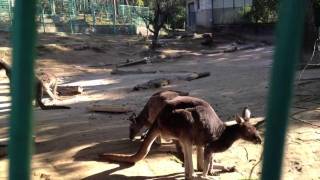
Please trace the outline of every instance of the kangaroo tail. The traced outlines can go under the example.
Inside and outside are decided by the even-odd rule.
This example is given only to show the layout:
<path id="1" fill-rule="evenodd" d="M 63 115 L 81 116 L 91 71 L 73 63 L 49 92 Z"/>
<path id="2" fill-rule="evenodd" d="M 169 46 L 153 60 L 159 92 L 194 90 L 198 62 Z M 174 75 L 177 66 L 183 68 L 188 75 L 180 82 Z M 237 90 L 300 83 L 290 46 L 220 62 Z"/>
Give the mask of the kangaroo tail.
<path id="1" fill-rule="evenodd" d="M 139 149 L 138 152 L 132 155 L 116 154 L 109 153 L 100 155 L 100 158 L 103 160 L 121 162 L 127 163 L 131 163 L 133 164 L 145 158 L 148 153 L 150 150 L 152 144 L 156 138 L 160 135 L 160 131 L 157 127 L 157 123 L 154 123 L 148 132 L 148 133 L 145 139 Z"/>

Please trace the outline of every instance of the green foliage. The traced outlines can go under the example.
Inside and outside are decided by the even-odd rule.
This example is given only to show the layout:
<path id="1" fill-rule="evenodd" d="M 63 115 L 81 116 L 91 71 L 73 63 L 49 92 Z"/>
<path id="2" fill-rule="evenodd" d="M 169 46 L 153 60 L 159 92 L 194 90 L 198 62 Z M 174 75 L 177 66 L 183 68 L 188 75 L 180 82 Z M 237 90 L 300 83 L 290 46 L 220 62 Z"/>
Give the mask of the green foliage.
<path id="1" fill-rule="evenodd" d="M 160 24 L 164 24 L 166 27 L 170 27 L 172 29 L 182 28 L 186 19 L 186 11 L 185 7 L 186 1 L 184 0 L 144 0 L 144 5 L 148 6 L 154 13 L 150 14 L 148 19 L 152 21 L 156 19 L 153 19 L 159 14 L 160 16 L 157 22 L 149 22 L 151 23 L 154 28 L 156 25 L 156 23 Z"/>
<path id="2" fill-rule="evenodd" d="M 144 6 L 144 0 L 136 0 L 135 5 L 138 6 Z"/>
<path id="3" fill-rule="evenodd" d="M 252 6 L 250 11 L 243 16 L 247 18 L 251 21 L 255 23 L 266 23 L 273 22 L 277 20 L 278 13 L 277 12 L 277 6 L 278 0 L 253 0 L 252 2 Z"/>
<path id="4" fill-rule="evenodd" d="M 168 18 L 167 25 L 173 30 L 180 28 L 180 29 L 184 27 L 184 24 L 186 20 L 186 11 L 185 4 L 181 3 L 176 6 L 175 6 L 173 10 L 172 9 L 171 17 Z"/>
<path id="5" fill-rule="evenodd" d="M 251 9 L 249 11 L 245 10 L 245 13 L 241 15 L 245 18 L 245 19 L 255 23 L 267 23 L 274 22 L 277 20 L 278 16 L 278 7 L 277 7 L 279 0 L 253 0 Z M 315 10 L 315 14 L 316 20 L 320 21 L 318 18 L 320 19 L 320 0 L 310 0 L 312 3 Z"/>

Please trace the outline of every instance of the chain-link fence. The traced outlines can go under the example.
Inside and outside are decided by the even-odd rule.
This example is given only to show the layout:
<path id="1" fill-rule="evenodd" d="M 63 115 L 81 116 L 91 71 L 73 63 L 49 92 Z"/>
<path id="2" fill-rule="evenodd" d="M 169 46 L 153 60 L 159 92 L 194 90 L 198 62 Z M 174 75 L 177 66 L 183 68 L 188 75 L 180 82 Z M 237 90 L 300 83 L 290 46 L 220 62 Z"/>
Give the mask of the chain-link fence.
<path id="1" fill-rule="evenodd" d="M 146 16 L 150 13 L 148 7 L 133 6 L 127 5 L 113 5 L 104 0 L 40 0 L 37 5 L 37 14 L 38 30 L 41 32 L 59 32 L 82 33 L 88 33 L 92 32 L 103 33 L 126 34 L 137 34 L 137 27 L 144 25 L 142 16 Z M 9 30 L 11 25 L 12 17 L 12 12 L 14 9 L 14 0 L 0 0 L 0 29 L 5 30 Z"/>

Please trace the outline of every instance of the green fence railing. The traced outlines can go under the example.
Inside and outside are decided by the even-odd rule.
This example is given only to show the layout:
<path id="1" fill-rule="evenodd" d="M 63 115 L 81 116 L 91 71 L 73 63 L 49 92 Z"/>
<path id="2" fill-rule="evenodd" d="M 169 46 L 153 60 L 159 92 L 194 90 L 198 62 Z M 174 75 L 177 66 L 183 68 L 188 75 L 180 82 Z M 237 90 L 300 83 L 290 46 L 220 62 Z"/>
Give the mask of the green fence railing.
<path id="1" fill-rule="evenodd" d="M 103 27 L 109 27 L 114 29 L 114 33 L 119 33 L 126 29 L 129 29 L 127 34 L 132 34 L 130 27 L 144 26 L 143 18 L 141 18 L 141 15 L 145 16 L 149 14 L 149 8 L 145 7 L 125 5 L 117 5 L 116 9 L 110 1 L 89 0 L 39 0 L 37 3 L 37 8 L 36 19 L 39 27 L 41 27 L 45 33 L 47 29 L 56 29 L 63 32 L 76 32 L 83 33 L 85 29 L 95 29 L 96 26 Z M 0 0 L 0 29 L 9 29 L 10 27 L 12 18 L 11 13 L 14 7 L 13 0 Z"/>
<path id="2" fill-rule="evenodd" d="M 264 149 L 264 156 L 262 176 L 262 180 L 279 180 L 281 176 L 283 154 L 289 109 L 296 64 L 298 61 L 301 49 L 303 27 L 304 23 L 305 1 L 297 0 L 282 0 L 280 3 L 280 16 L 276 31 L 276 39 L 277 39 L 272 71 L 271 84 L 268 100 L 267 119 Z"/>
<path id="3" fill-rule="evenodd" d="M 35 7 L 36 0 L 16 0 L 13 27 L 13 40 L 12 38 L 13 46 L 13 60 L 11 84 L 12 106 L 10 122 L 10 131 L 9 154 L 9 174 L 10 180 L 26 180 L 30 179 L 30 165 L 32 153 L 32 111 L 33 83 L 33 68 L 35 53 L 35 47 L 36 25 L 35 21 L 36 5 Z"/>

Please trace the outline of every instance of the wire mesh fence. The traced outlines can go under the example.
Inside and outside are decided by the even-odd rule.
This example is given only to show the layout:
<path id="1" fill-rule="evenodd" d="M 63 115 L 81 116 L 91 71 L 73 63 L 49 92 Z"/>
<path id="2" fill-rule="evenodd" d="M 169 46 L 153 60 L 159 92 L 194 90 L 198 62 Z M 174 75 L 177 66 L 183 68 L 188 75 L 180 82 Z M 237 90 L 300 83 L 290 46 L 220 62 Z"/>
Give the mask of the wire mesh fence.
<path id="1" fill-rule="evenodd" d="M 127 5 L 112 5 L 114 4 L 103 0 L 40 0 L 37 4 L 37 13 L 36 18 L 38 26 L 38 30 L 41 32 L 58 32 L 81 33 L 99 32 L 103 33 L 126 34 L 136 34 L 136 28 L 144 25 L 142 16 L 147 16 L 150 12 L 148 7 L 144 7 Z M 9 30 L 12 23 L 12 13 L 14 9 L 14 0 L 0 0 L 0 30 Z"/>

